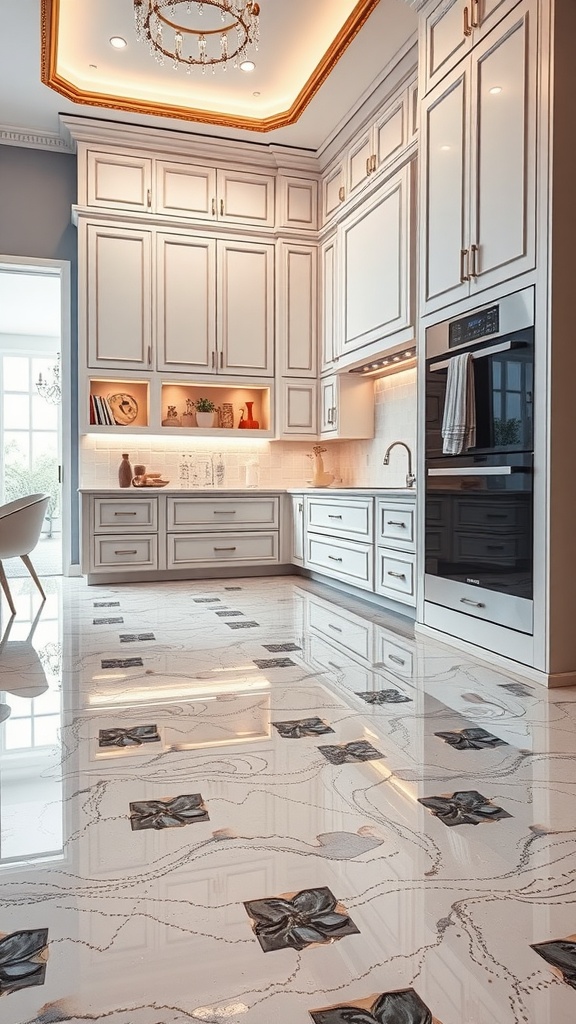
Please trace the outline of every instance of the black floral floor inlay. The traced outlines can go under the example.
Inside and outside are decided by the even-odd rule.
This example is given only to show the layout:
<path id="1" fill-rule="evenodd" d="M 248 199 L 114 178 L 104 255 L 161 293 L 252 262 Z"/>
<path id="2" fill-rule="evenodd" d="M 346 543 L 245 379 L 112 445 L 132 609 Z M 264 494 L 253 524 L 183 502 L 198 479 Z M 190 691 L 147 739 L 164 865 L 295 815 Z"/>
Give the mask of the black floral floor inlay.
<path id="1" fill-rule="evenodd" d="M 48 937 L 48 929 L 35 929 L 18 931 L 0 936 L 0 995 L 9 994 L 25 988 L 42 985 L 45 981 Z"/>
<path id="2" fill-rule="evenodd" d="M 499 820 L 512 817 L 509 813 L 494 804 L 477 791 L 461 791 L 453 794 L 435 797 L 421 798 L 417 801 L 427 808 L 447 826 L 466 824 L 476 825 L 482 823 Z"/>
<path id="3" fill-rule="evenodd" d="M 378 995 L 367 999 L 310 1011 L 310 1015 L 315 1024 L 433 1024 L 434 1017 L 414 989 L 408 988 Z"/>
<path id="4" fill-rule="evenodd" d="M 407 702 L 412 702 L 412 699 L 399 691 L 395 689 L 388 689 L 379 691 L 357 692 L 355 695 L 361 698 L 367 703 L 372 705 L 395 704 Z"/>
<path id="5" fill-rule="evenodd" d="M 209 820 L 209 815 L 201 794 L 180 795 L 171 799 L 162 800 L 138 801 L 130 803 L 130 823 L 133 831 L 149 829 L 154 829 L 158 830 L 166 828 L 177 827 Z"/>
<path id="6" fill-rule="evenodd" d="M 451 746 L 459 750 L 493 748 L 509 744 L 479 727 L 473 727 L 458 731 L 436 732 L 434 735 L 442 739 Z"/>
<path id="7" fill-rule="evenodd" d="M 148 641 L 156 639 L 154 633 L 139 633 L 137 634 L 120 634 L 119 637 L 121 643 L 128 643 L 140 641 Z"/>
<path id="8" fill-rule="evenodd" d="M 263 644 L 262 646 L 267 650 L 272 653 L 289 652 L 293 652 L 302 650 L 301 646 L 295 643 L 278 643 L 274 644 Z"/>
<path id="9" fill-rule="evenodd" d="M 345 744 L 321 746 L 317 748 L 329 762 L 335 765 L 339 765 L 347 763 L 362 762 L 378 759 L 382 759 L 385 756 L 367 741 L 362 740 L 360 741 L 353 741 Z"/>
<path id="10" fill-rule="evenodd" d="M 96 625 L 122 624 L 124 621 L 124 617 L 118 616 L 120 617 L 113 617 L 93 618 L 93 624 Z"/>
<path id="11" fill-rule="evenodd" d="M 143 667 L 143 659 L 139 657 L 121 659 L 120 658 L 102 659 L 101 664 L 102 669 L 115 669 L 122 668 Z"/>
<path id="12" fill-rule="evenodd" d="M 228 586 L 224 588 L 227 591 L 239 591 L 243 589 L 242 587 L 238 586 Z"/>
<path id="13" fill-rule="evenodd" d="M 206 604 L 211 603 L 220 603 L 220 598 L 197 598 L 192 600 L 196 603 Z"/>
<path id="14" fill-rule="evenodd" d="M 120 607 L 120 601 L 94 601 L 92 605 L 96 608 L 105 608 Z"/>
<path id="15" fill-rule="evenodd" d="M 520 682 L 511 682 L 513 683 L 498 684 L 499 688 L 504 689 L 510 693 L 517 696 L 529 696 L 533 695 L 533 689 Z"/>
<path id="16" fill-rule="evenodd" d="M 559 972 L 564 982 L 572 988 L 576 988 L 576 935 L 572 935 L 565 938 L 530 945 L 532 949 Z"/>
<path id="17" fill-rule="evenodd" d="M 308 736 L 316 736 L 325 734 L 334 733 L 333 729 L 318 717 L 312 717 L 299 720 L 290 720 L 279 722 L 272 722 L 273 727 L 276 728 L 282 738 L 288 738 L 299 739 Z"/>
<path id="18" fill-rule="evenodd" d="M 293 667 L 297 664 L 291 659 L 287 657 L 285 658 L 263 659 L 254 659 L 254 663 L 261 669 L 284 668 L 289 667 Z"/>
<path id="19" fill-rule="evenodd" d="M 243 612 L 236 610 L 218 610 L 214 613 L 220 617 L 241 617 L 245 614 Z"/>
<path id="20" fill-rule="evenodd" d="M 349 917 L 346 911 L 326 886 L 301 891 L 293 895 L 284 893 L 279 897 L 244 902 L 244 906 L 253 923 L 253 930 L 264 952 L 288 948 L 302 950 L 313 944 L 327 944 L 350 934 L 359 934 L 359 930 Z"/>
<path id="21" fill-rule="evenodd" d="M 251 620 L 246 620 L 241 622 L 239 621 L 227 621 L 226 624 L 232 629 L 250 628 L 259 627 L 260 624 L 258 622 Z"/>
<path id="22" fill-rule="evenodd" d="M 99 731 L 99 742 L 98 744 L 100 748 L 120 747 L 129 747 L 140 746 L 147 743 L 160 742 L 160 737 L 156 724 L 149 725 L 141 725 L 128 728 L 113 728 L 103 729 Z"/>

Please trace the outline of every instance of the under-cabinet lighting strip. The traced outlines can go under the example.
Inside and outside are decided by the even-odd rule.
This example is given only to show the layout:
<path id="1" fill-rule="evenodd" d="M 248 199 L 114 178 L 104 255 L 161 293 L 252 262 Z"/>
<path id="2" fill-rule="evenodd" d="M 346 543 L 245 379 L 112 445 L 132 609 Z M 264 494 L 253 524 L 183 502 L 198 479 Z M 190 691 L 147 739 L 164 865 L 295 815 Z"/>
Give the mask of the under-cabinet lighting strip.
<path id="1" fill-rule="evenodd" d="M 405 369 L 416 360 L 416 347 L 414 346 L 403 352 L 377 359 L 370 362 L 354 368 L 349 371 L 351 373 L 367 375 L 383 375 L 389 373 L 398 372 Z"/>

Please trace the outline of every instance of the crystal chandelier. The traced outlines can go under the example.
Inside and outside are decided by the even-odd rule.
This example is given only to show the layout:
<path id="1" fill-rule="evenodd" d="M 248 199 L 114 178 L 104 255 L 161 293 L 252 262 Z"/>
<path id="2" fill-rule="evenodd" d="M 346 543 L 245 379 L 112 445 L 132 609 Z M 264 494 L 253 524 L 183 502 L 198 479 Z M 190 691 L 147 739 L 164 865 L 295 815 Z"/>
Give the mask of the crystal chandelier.
<path id="1" fill-rule="evenodd" d="M 57 361 L 47 375 L 43 377 L 40 371 L 36 383 L 38 394 L 51 404 L 59 404 L 61 400 L 60 365 L 60 355 L 58 352 Z"/>
<path id="2" fill-rule="evenodd" d="M 133 0 L 137 39 L 149 43 L 150 52 L 161 65 L 166 57 L 176 70 L 182 64 L 190 74 L 192 67 L 202 67 L 202 73 L 211 66 L 213 73 L 219 64 L 226 70 L 228 62 L 232 62 L 234 69 L 248 61 L 248 48 L 252 46 L 258 50 L 260 5 L 254 0 Z M 177 22 L 176 17 L 183 19 L 185 12 L 189 19 L 195 14 L 200 18 L 207 13 L 206 9 L 210 9 L 209 13 L 220 12 L 221 27 L 212 28 L 193 27 Z"/>

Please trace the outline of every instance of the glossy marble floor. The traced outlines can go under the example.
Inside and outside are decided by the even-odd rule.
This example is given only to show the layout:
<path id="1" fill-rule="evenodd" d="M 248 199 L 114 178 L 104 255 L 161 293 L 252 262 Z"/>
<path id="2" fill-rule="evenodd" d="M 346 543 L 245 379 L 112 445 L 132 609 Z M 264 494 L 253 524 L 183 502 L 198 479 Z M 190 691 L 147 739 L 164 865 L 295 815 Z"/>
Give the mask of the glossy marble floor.
<path id="1" fill-rule="evenodd" d="M 438 644 L 413 640 L 409 625 L 297 578 L 87 588 L 81 580 L 47 581 L 52 590 L 43 608 L 27 579 L 13 582 L 19 616 L 4 621 L 0 663 L 0 1018 L 4 1024 L 54 1024 L 61 1021 L 115 1024 L 375 1024 L 572 1024 L 576 1019 L 576 691 L 541 691 Z"/>

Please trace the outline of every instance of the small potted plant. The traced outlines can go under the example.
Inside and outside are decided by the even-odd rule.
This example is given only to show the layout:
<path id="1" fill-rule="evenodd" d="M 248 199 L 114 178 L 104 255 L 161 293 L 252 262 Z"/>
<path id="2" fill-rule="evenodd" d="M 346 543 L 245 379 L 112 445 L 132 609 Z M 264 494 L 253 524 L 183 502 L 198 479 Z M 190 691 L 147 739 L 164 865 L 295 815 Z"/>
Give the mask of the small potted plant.
<path id="1" fill-rule="evenodd" d="M 198 427 L 210 428 L 214 426 L 214 413 L 216 409 L 215 403 L 207 398 L 199 398 L 193 403 L 196 411 L 196 420 Z"/>

